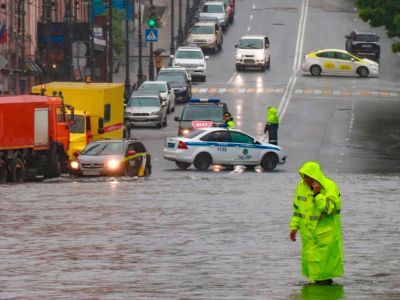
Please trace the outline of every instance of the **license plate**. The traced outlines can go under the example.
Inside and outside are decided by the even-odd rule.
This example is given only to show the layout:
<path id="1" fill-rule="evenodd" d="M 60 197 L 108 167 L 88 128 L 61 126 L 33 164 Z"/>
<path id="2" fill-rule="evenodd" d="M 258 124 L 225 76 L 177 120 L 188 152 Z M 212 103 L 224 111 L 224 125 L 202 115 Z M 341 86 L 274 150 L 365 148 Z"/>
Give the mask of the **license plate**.
<path id="1" fill-rule="evenodd" d="M 98 176 L 100 175 L 100 171 L 95 171 L 92 170 L 88 171 L 83 171 L 83 175 L 86 176 Z"/>
<path id="2" fill-rule="evenodd" d="M 174 148 L 175 144 L 175 143 L 168 142 L 167 147 L 170 148 Z"/>

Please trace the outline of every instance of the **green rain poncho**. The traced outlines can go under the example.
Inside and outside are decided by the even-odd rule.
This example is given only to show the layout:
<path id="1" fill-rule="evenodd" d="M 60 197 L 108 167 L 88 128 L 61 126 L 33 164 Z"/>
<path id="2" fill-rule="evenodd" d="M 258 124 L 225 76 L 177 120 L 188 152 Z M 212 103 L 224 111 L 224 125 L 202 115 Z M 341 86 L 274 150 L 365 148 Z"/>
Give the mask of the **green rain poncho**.
<path id="1" fill-rule="evenodd" d="M 319 182 L 321 186 L 321 190 L 319 194 L 315 195 L 311 188 L 306 184 L 304 180 L 300 180 L 297 186 L 293 207 L 294 212 L 290 224 L 290 229 L 300 230 L 302 242 L 302 273 L 312 281 L 318 281 L 343 276 L 343 263 L 340 212 L 341 206 L 340 194 L 337 185 L 331 180 L 324 176 L 318 163 L 314 162 L 307 162 L 300 168 L 299 172 L 301 176 L 306 175 Z"/>

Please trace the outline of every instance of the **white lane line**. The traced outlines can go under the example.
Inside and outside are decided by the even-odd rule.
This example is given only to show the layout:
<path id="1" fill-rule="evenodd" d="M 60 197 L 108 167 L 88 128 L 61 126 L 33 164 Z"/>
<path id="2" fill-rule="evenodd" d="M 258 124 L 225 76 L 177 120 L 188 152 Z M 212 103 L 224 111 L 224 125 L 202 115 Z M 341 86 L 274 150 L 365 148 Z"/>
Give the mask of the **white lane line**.
<path id="1" fill-rule="evenodd" d="M 222 94 L 226 92 L 227 89 L 225 88 L 219 88 L 218 91 L 218 93 Z"/>
<path id="2" fill-rule="evenodd" d="M 252 20 L 253 19 L 253 15 L 250 15 L 250 20 Z"/>
<path id="3" fill-rule="evenodd" d="M 247 28 L 248 33 L 250 31 L 251 27 L 249 25 Z"/>
<path id="4" fill-rule="evenodd" d="M 303 49 L 305 30 L 307 17 L 309 0 L 303 0 L 302 3 L 301 13 L 299 26 L 296 43 L 295 56 L 293 64 L 293 73 L 288 82 L 286 86 L 285 91 L 280 102 L 278 110 L 281 121 L 285 114 L 286 110 L 288 106 L 294 90 L 295 84 L 297 80 L 297 73 L 300 68 L 301 64 L 301 60 Z"/>
<path id="5" fill-rule="evenodd" d="M 229 80 L 228 82 L 230 85 L 237 74 L 235 71 Z"/>
<path id="6" fill-rule="evenodd" d="M 255 10 L 256 6 L 254 3 L 252 9 Z"/>

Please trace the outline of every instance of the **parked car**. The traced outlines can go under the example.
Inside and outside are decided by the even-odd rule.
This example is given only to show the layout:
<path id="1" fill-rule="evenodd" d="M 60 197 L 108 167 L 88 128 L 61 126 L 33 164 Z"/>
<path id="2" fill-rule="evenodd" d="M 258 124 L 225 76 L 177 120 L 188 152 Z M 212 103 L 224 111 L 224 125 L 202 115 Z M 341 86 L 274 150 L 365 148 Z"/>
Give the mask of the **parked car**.
<path id="1" fill-rule="evenodd" d="M 187 72 L 185 68 L 181 67 L 169 67 L 167 68 L 162 68 L 159 73 L 157 77 L 157 81 L 167 81 L 171 86 L 175 94 L 175 100 L 185 102 L 189 101 L 192 95 L 192 81 L 191 77 Z"/>
<path id="2" fill-rule="evenodd" d="M 152 168 L 151 161 L 151 156 L 147 151 L 142 142 L 134 139 L 124 139 L 122 140 L 102 140 L 89 143 L 77 157 L 77 159 L 71 162 L 71 166 L 70 170 L 71 174 L 82 176 L 131 176 L 147 177 L 151 175 Z"/>
<path id="3" fill-rule="evenodd" d="M 215 17 L 219 19 L 219 24 L 224 31 L 229 25 L 228 19 L 228 15 L 224 6 L 223 2 L 217 1 L 208 1 L 206 2 L 205 2 L 203 7 L 200 11 L 200 17 L 205 16 Z"/>
<path id="4" fill-rule="evenodd" d="M 209 49 L 215 52 L 222 48 L 223 38 L 222 31 L 217 23 L 211 22 L 201 21 L 195 24 L 194 24 L 190 31 L 189 35 L 187 39 L 187 43 L 201 47 L 202 50 Z"/>
<path id="5" fill-rule="evenodd" d="M 209 56 L 204 56 L 203 51 L 198 46 L 192 45 L 194 46 L 182 46 L 178 48 L 175 54 L 170 56 L 172 60 L 172 67 L 184 67 L 189 75 L 190 73 L 192 80 L 194 77 L 200 79 L 200 81 L 205 82 L 206 80 L 206 71 L 207 67 L 206 60 L 209 59 Z"/>
<path id="6" fill-rule="evenodd" d="M 305 56 L 305 60 L 302 65 L 302 71 L 311 73 L 314 76 L 318 76 L 322 74 L 339 75 L 359 75 L 360 77 L 377 76 L 379 75 L 379 65 L 377 62 L 364 58 L 358 56 L 344 50 L 332 49 L 325 49 L 314 52 L 310 52 Z"/>
<path id="7" fill-rule="evenodd" d="M 196 99 L 192 98 L 183 108 L 180 117 L 175 116 L 174 120 L 179 122 L 178 129 L 178 135 L 181 136 L 186 134 L 190 132 L 193 128 L 210 127 L 215 123 L 220 124 L 224 123 L 223 118 L 224 113 L 229 111 L 226 103 L 220 101 L 220 99 L 213 98 L 211 99 Z"/>
<path id="8" fill-rule="evenodd" d="M 237 71 L 243 70 L 245 68 L 250 67 L 254 67 L 261 68 L 261 70 L 265 70 L 270 68 L 271 59 L 270 56 L 270 45 L 268 37 L 264 35 L 244 35 L 235 46 L 237 49 L 235 62 Z"/>
<path id="9" fill-rule="evenodd" d="M 175 111 L 175 95 L 170 85 L 167 81 L 146 81 L 142 83 L 138 89 L 138 91 L 149 92 L 156 92 L 160 94 L 164 101 L 166 101 L 167 105 L 167 112 Z"/>
<path id="10" fill-rule="evenodd" d="M 195 129 L 183 137 L 177 137 L 167 138 L 164 146 L 163 155 L 164 159 L 174 161 L 179 168 L 184 169 L 188 168 L 193 164 L 196 169 L 205 171 L 212 165 L 221 165 L 229 167 L 237 165 L 245 165 L 249 170 L 259 165 L 265 170 L 269 171 L 275 169 L 278 164 L 284 164 L 286 160 L 286 155 L 282 148 L 278 146 L 261 142 L 247 133 L 234 129 L 215 127 Z"/>
<path id="11" fill-rule="evenodd" d="M 167 125 L 167 104 L 160 95 L 159 93 L 151 92 L 134 92 L 129 99 L 126 104 L 124 116 L 125 122 L 125 127 L 128 132 L 133 126 L 142 125 L 155 125 L 158 127 L 162 127 Z"/>
<path id="12" fill-rule="evenodd" d="M 372 31 L 363 31 L 353 30 L 350 34 L 345 36 L 346 38 L 346 50 L 361 57 L 370 59 L 379 62 L 380 56 L 380 45 L 379 41 L 380 37 L 376 33 Z"/>

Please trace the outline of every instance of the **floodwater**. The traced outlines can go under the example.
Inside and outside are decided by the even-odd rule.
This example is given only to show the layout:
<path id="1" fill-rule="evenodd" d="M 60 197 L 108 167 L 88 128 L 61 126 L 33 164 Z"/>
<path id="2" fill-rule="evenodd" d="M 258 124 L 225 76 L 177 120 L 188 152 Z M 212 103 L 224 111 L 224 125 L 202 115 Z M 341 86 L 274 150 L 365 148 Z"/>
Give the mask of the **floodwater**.
<path id="1" fill-rule="evenodd" d="M 63 178 L 47 182 L 0 186 L 0 299 L 400 299 L 400 234 L 399 175 L 327 174 L 338 182 L 342 195 L 342 221 L 345 267 L 345 276 L 336 280 L 333 286 L 307 285 L 307 280 L 300 274 L 300 239 L 293 244 L 288 236 L 293 194 L 298 174 L 275 171 L 270 173 L 242 172 L 207 172 L 179 171 L 144 179 L 77 179 Z"/>

